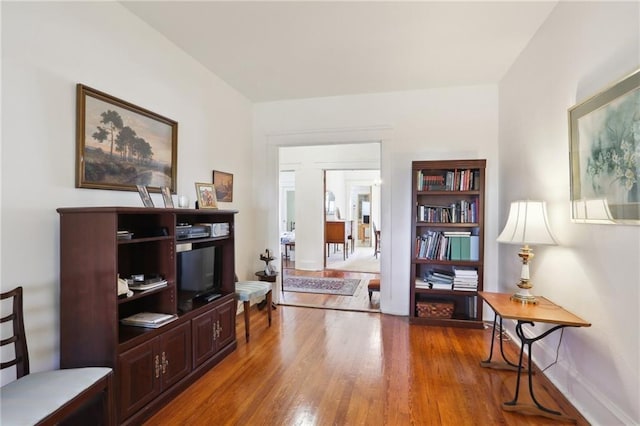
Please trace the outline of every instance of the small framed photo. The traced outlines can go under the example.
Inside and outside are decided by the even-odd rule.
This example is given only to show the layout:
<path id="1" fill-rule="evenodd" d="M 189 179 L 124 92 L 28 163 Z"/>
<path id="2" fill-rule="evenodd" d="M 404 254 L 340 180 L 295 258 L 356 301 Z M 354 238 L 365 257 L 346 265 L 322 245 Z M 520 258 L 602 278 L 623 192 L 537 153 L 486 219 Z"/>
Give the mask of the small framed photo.
<path id="1" fill-rule="evenodd" d="M 148 191 L 147 187 L 142 185 L 136 185 L 139 194 L 142 200 L 144 206 L 147 207 L 153 208 L 154 206 L 153 202 Z"/>
<path id="2" fill-rule="evenodd" d="M 217 209 L 217 199 L 216 194 L 215 185 L 210 183 L 195 183 L 198 204 L 198 208 L 203 209 Z"/>
<path id="3" fill-rule="evenodd" d="M 223 202 L 233 202 L 233 174 L 214 170 L 213 173 L 213 183 L 216 189 L 216 196 L 218 201 Z"/>
<path id="4" fill-rule="evenodd" d="M 174 208 L 174 206 L 170 188 L 165 186 L 166 187 L 161 187 L 161 191 L 163 198 L 164 204 L 166 208 Z"/>

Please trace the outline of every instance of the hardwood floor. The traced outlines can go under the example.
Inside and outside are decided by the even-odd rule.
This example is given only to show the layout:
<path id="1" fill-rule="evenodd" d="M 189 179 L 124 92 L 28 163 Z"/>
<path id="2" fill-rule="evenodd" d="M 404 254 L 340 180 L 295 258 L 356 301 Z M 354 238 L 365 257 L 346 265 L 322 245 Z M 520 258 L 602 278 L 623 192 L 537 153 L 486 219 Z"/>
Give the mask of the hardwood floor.
<path id="1" fill-rule="evenodd" d="M 513 382 L 517 373 L 483 368 L 478 363 L 487 357 L 492 330 L 473 330 L 409 325 L 406 318 L 380 314 L 286 306 L 278 306 L 273 313 L 273 325 L 268 328 L 265 310 L 251 309 L 251 341 L 245 344 L 243 316 L 237 317 L 238 349 L 148 420 L 147 425 L 468 425 L 554 425 L 560 422 L 541 417 L 503 411 L 500 404 L 513 398 Z M 588 424 L 539 372 L 534 379 L 535 394 L 541 403 L 577 417 L 579 426 Z M 514 348 L 508 345 L 507 355 L 516 358 Z M 523 387 L 521 396 L 528 393 Z"/>

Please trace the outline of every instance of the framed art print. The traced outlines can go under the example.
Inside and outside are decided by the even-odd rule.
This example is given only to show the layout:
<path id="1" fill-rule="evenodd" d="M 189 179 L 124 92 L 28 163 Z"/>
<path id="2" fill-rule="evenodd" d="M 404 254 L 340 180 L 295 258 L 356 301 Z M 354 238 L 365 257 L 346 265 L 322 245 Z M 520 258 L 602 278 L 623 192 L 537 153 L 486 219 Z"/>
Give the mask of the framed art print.
<path id="1" fill-rule="evenodd" d="M 570 166 L 571 172 L 571 207 L 572 221 L 581 222 L 640 224 L 640 69 L 631 74 L 587 100 L 569 109 Z"/>
<path id="2" fill-rule="evenodd" d="M 177 183 L 177 122 L 79 83 L 77 87 L 76 156 L 76 187 L 87 188 L 135 191 L 138 185 L 142 185 L 154 192 L 160 192 L 160 188 L 166 186 L 175 194 Z"/>
<path id="3" fill-rule="evenodd" d="M 233 202 L 233 174 L 214 170 L 213 173 L 213 184 L 215 185 L 216 191 L 217 200 L 220 202 Z"/>
<path id="4" fill-rule="evenodd" d="M 195 183 L 198 205 L 198 209 L 217 209 L 217 201 L 215 187 L 212 183 Z"/>

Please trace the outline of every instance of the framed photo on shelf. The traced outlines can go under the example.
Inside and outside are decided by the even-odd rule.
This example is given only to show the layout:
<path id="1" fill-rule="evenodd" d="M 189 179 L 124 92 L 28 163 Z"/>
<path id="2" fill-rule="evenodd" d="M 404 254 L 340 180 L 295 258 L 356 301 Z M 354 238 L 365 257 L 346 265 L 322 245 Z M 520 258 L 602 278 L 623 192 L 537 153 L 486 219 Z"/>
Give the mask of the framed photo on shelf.
<path id="1" fill-rule="evenodd" d="M 163 197 L 164 204 L 166 208 L 174 208 L 174 205 L 170 189 L 170 188 L 165 186 L 161 188 L 161 192 Z"/>
<path id="2" fill-rule="evenodd" d="M 137 190 L 142 200 L 144 206 L 147 207 L 153 208 L 154 204 L 152 200 L 148 191 L 147 187 L 143 185 L 137 185 Z"/>
<path id="3" fill-rule="evenodd" d="M 81 84 L 76 85 L 76 187 L 115 190 L 135 191 L 138 185 L 143 185 L 153 192 L 160 192 L 160 188 L 166 186 L 174 193 L 177 187 L 177 122 L 127 102 Z"/>
<path id="4" fill-rule="evenodd" d="M 197 197 L 198 207 L 200 209 L 217 209 L 217 202 L 215 186 L 210 183 L 195 183 Z"/>
<path id="5" fill-rule="evenodd" d="M 571 204 L 572 221 L 585 222 L 640 225 L 640 155 L 640 139 L 638 109 L 640 102 L 640 68 L 631 74 L 583 102 L 569 109 Z"/>
<path id="6" fill-rule="evenodd" d="M 216 197 L 219 202 L 233 202 L 233 174 L 214 170 L 213 173 L 213 183 L 216 189 Z"/>

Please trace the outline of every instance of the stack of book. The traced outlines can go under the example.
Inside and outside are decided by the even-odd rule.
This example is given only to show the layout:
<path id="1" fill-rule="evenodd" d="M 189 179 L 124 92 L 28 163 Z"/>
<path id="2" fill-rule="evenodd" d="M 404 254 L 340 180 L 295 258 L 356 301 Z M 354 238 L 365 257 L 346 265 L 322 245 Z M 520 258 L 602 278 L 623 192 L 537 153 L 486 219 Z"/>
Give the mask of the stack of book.
<path id="1" fill-rule="evenodd" d="M 473 269 L 461 268 L 455 267 L 454 270 L 453 289 L 461 291 L 476 291 L 478 286 L 478 275 L 477 270 Z"/>
<path id="2" fill-rule="evenodd" d="M 453 289 L 455 275 L 448 271 L 442 270 L 438 270 L 434 269 L 424 274 L 424 280 L 432 289 L 449 290 Z"/>
<path id="3" fill-rule="evenodd" d="M 120 320 L 123 325 L 135 326 L 149 328 L 158 328 L 177 319 L 179 317 L 174 314 L 170 314 L 146 312 L 141 312 L 122 319 Z"/>
<path id="4" fill-rule="evenodd" d="M 129 284 L 129 289 L 139 291 L 149 290 L 153 289 L 167 286 L 167 281 L 161 277 L 152 277 L 147 279 L 139 280 L 132 280 Z"/>

